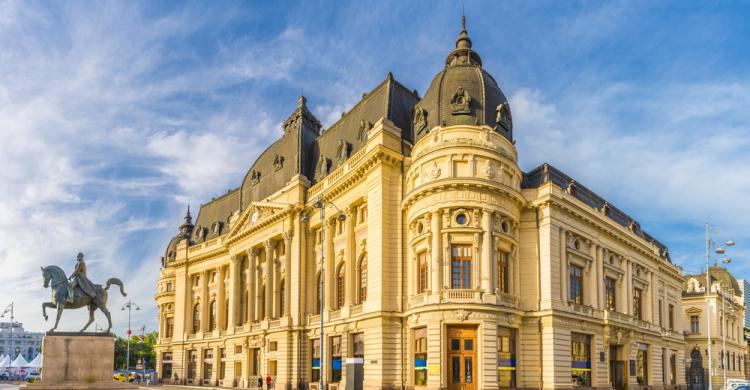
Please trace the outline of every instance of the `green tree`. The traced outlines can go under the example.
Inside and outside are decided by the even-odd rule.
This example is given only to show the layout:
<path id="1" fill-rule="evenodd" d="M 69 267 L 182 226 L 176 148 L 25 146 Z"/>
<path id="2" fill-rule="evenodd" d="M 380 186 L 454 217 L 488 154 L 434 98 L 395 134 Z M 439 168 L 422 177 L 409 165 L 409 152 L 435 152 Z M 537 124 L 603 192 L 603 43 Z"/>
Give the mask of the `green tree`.
<path id="1" fill-rule="evenodd" d="M 144 335 L 142 340 L 140 336 L 132 335 L 130 341 L 130 365 L 131 370 L 135 370 L 135 366 L 139 360 L 145 363 L 145 369 L 154 369 L 156 361 L 156 355 L 154 349 L 157 339 L 158 333 L 154 331 Z M 115 345 L 115 369 L 126 369 L 127 342 L 127 338 L 117 337 Z"/>

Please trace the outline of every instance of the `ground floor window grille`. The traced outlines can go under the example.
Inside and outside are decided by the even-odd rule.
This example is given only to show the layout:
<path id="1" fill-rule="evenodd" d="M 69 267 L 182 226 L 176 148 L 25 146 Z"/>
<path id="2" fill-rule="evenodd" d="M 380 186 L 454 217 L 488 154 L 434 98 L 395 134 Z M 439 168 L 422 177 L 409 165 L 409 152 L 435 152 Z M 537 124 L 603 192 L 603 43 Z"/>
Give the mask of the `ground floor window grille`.
<path id="1" fill-rule="evenodd" d="M 573 333 L 571 335 L 571 372 L 573 385 L 576 387 L 591 387 L 591 336 L 583 334 Z"/>
<path id="2" fill-rule="evenodd" d="M 500 327 L 498 328 L 497 349 L 498 388 L 512 388 L 516 387 L 516 333 L 515 329 Z"/>
<path id="3" fill-rule="evenodd" d="M 414 382 L 415 386 L 422 386 L 426 385 L 427 379 L 427 335 L 426 328 L 421 328 L 413 330 L 414 348 Z"/>

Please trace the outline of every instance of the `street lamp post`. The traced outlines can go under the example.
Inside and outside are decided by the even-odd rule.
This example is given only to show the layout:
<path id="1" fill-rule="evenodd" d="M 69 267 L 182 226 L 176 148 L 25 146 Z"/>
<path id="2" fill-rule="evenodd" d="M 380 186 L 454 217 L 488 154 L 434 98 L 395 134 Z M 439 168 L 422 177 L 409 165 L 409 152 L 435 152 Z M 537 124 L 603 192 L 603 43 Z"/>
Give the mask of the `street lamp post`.
<path id="1" fill-rule="evenodd" d="M 314 204 L 314 207 L 320 209 L 321 236 L 320 239 L 321 265 L 320 278 L 321 278 L 319 295 L 320 297 L 319 307 L 320 319 L 320 367 L 319 390 L 325 390 L 325 371 L 324 367 L 325 357 L 324 317 L 325 297 L 325 231 L 326 227 L 325 220 L 325 210 L 326 206 L 330 206 L 336 209 L 339 213 L 337 219 L 342 222 L 346 220 L 345 214 L 332 203 L 324 200 L 322 193 Z"/>
<path id="2" fill-rule="evenodd" d="M 713 364 L 712 357 L 711 319 L 710 321 L 711 307 L 711 287 L 710 270 L 711 248 L 713 244 L 716 254 L 724 254 L 726 250 L 711 238 L 710 224 L 706 223 L 706 279 L 705 291 L 707 310 L 707 328 L 708 336 L 707 343 L 708 365 L 708 388 L 712 389 Z M 734 246 L 734 241 L 730 240 L 725 242 L 725 246 Z M 723 263 L 727 264 L 731 261 L 729 258 L 725 257 Z M 724 366 L 724 362 L 722 360 L 722 366 Z"/>
<path id="3" fill-rule="evenodd" d="M 127 372 L 129 372 L 129 359 L 130 349 L 131 327 L 131 311 L 134 307 L 135 310 L 140 310 L 140 307 L 136 303 L 131 300 L 127 300 L 129 301 L 122 307 L 122 311 L 127 309 L 128 313 L 128 320 L 127 341 L 126 364 L 126 376 L 128 375 Z"/>

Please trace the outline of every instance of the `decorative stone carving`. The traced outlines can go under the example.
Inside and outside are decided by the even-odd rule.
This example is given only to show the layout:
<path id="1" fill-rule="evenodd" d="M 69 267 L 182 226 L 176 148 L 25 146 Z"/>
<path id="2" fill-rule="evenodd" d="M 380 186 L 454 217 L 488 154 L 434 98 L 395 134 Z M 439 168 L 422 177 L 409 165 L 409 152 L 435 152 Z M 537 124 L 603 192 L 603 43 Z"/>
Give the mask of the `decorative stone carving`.
<path id="1" fill-rule="evenodd" d="M 338 164 L 340 164 L 347 160 L 349 156 L 350 150 L 350 144 L 342 139 L 340 139 L 338 143 L 337 152 L 337 158 Z"/>
<path id="2" fill-rule="evenodd" d="M 470 106 L 472 98 L 467 91 L 462 88 L 464 87 L 458 87 L 457 91 L 456 91 L 451 100 L 451 104 L 453 109 L 453 115 L 465 115 L 471 113 Z"/>
<path id="3" fill-rule="evenodd" d="M 471 313 L 471 312 L 464 309 L 459 309 L 455 311 L 456 318 L 460 321 L 464 321 L 467 320 Z"/>
<path id="4" fill-rule="evenodd" d="M 274 166 L 274 170 L 277 171 L 283 168 L 284 158 L 283 156 L 280 156 L 277 154 L 274 159 L 273 166 Z"/>
<path id="5" fill-rule="evenodd" d="M 291 241 L 293 237 L 293 233 L 291 230 L 283 233 L 282 235 L 285 242 L 291 242 Z"/>
<path id="6" fill-rule="evenodd" d="M 504 102 L 496 107 L 496 121 L 498 126 L 502 128 L 506 131 L 512 131 L 512 117 L 508 102 Z"/>
<path id="7" fill-rule="evenodd" d="M 326 176 L 330 173 L 331 163 L 330 159 L 321 156 L 318 163 L 318 173 L 321 177 L 325 177 Z"/>
<path id="8" fill-rule="evenodd" d="M 362 239 L 360 242 L 360 248 L 359 248 L 361 253 L 367 252 L 366 251 L 367 249 L 366 238 L 362 238 Z"/>
<path id="9" fill-rule="evenodd" d="M 427 127 L 427 118 L 428 112 L 424 108 L 418 107 L 415 110 L 413 125 L 415 134 L 419 134 L 424 131 Z"/>
<path id="10" fill-rule="evenodd" d="M 602 214 L 607 215 L 609 214 L 610 207 L 608 203 L 609 202 L 605 202 L 599 210 Z"/>
<path id="11" fill-rule="evenodd" d="M 574 180 L 571 180 L 568 184 L 566 188 L 566 193 L 571 194 L 569 195 L 574 195 L 576 190 L 576 184 Z"/>
<path id="12" fill-rule="evenodd" d="M 369 122 L 365 120 L 361 120 L 361 121 L 358 133 L 358 139 L 361 143 L 365 143 L 367 141 L 368 135 L 369 130 L 373 127 L 372 123 Z"/>
<path id="13" fill-rule="evenodd" d="M 261 173 L 255 170 L 252 170 L 251 173 L 250 181 L 251 185 L 257 185 L 259 182 L 261 177 Z"/>
<path id="14" fill-rule="evenodd" d="M 485 178 L 490 179 L 492 178 L 494 174 L 494 170 L 491 162 L 487 161 L 486 163 L 481 165 L 480 167 L 480 171 L 481 175 Z"/>
<path id="15" fill-rule="evenodd" d="M 433 165 L 425 169 L 425 174 L 429 179 L 434 180 L 440 177 L 441 175 L 441 170 L 438 166 L 436 162 L 433 162 Z"/>

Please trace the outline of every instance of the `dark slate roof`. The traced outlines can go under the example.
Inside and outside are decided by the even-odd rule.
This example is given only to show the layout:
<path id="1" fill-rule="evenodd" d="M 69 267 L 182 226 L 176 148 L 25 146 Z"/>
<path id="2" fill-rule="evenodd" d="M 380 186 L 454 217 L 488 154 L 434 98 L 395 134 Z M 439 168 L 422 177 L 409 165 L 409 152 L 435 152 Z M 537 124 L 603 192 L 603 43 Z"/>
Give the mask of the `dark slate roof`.
<path id="1" fill-rule="evenodd" d="M 540 166 L 523 175 L 522 188 L 537 188 L 546 183 L 551 182 L 564 190 L 582 202 L 598 210 L 612 220 L 620 225 L 629 229 L 636 235 L 657 246 L 660 250 L 660 256 L 671 262 L 669 255 L 668 248 L 662 243 L 641 229 L 639 223 L 634 219 L 586 187 L 578 183 L 561 171 L 546 163 Z"/>
<path id="2" fill-rule="evenodd" d="M 239 198 L 240 192 L 238 188 L 227 192 L 226 194 L 209 202 L 201 206 L 192 234 L 191 241 L 196 242 L 207 241 L 219 236 L 228 230 L 229 219 L 233 213 L 239 209 Z"/>
<path id="3" fill-rule="evenodd" d="M 371 91 L 363 95 L 362 99 L 350 110 L 343 115 L 340 119 L 318 137 L 315 144 L 315 164 L 311 179 L 314 183 L 326 176 L 327 172 L 333 171 L 350 156 L 358 151 L 365 144 L 367 131 L 381 118 L 386 118 L 391 121 L 402 130 L 402 138 L 411 142 L 411 112 L 414 105 L 418 100 L 418 96 L 393 78 L 390 72 L 384 81 Z"/>

